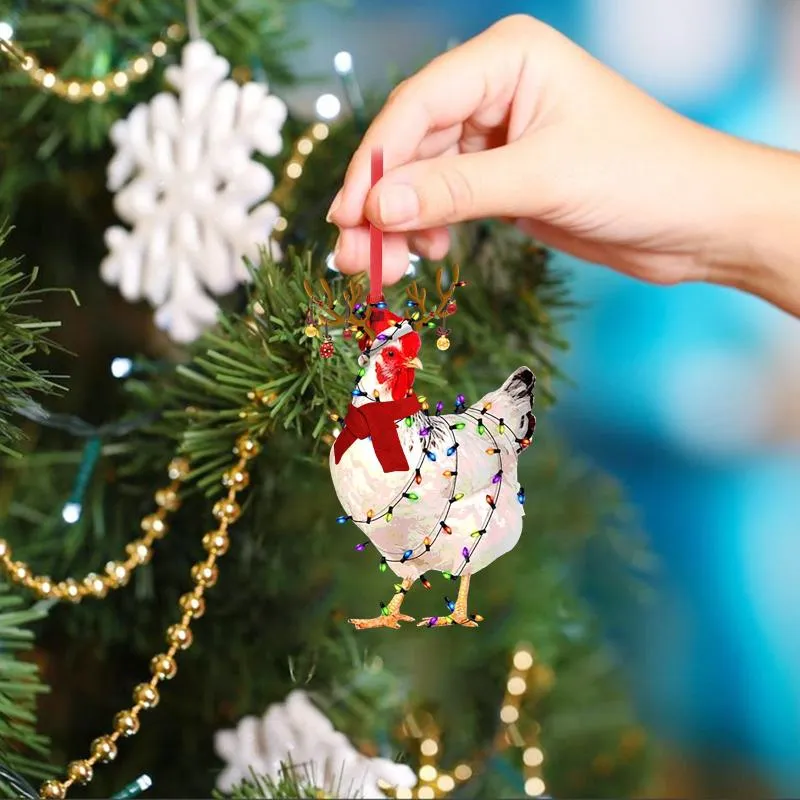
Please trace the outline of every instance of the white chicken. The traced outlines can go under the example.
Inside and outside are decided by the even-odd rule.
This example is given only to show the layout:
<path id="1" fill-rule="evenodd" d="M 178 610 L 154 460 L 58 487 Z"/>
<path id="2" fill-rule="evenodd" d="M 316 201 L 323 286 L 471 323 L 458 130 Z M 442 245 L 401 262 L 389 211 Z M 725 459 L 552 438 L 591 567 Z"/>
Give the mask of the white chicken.
<path id="1" fill-rule="evenodd" d="M 536 425 L 533 410 L 535 376 L 527 366 L 517 369 L 501 387 L 467 408 L 460 397 L 455 414 L 441 414 L 441 405 L 429 412 L 413 391 L 415 371 L 422 367 L 418 357 L 422 339 L 409 321 L 381 309 L 371 316 L 372 339 L 361 339 L 362 355 L 350 406 L 329 458 L 334 487 L 345 512 L 337 521 L 356 523 L 379 553 L 381 570 L 391 569 L 401 580 L 392 598 L 375 618 L 350 619 L 357 630 L 381 627 L 399 628 L 401 621 L 415 621 L 400 611 L 405 595 L 417 580 L 430 587 L 426 575 L 435 571 L 460 582 L 456 602 L 448 601 L 448 614 L 424 618 L 418 625 L 436 627 L 456 624 L 474 628 L 483 618 L 468 611 L 470 577 L 513 548 L 521 536 L 525 495 L 517 480 L 517 455 L 529 445 Z"/>

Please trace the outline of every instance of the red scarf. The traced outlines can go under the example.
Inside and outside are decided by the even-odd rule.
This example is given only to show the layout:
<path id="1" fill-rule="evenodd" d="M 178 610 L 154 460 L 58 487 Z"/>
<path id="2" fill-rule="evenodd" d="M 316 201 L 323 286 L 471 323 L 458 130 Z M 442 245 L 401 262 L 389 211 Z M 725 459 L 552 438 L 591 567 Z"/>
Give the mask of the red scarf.
<path id="1" fill-rule="evenodd" d="M 371 439 L 374 451 L 382 468 L 385 473 L 392 472 L 407 471 L 409 466 L 401 445 L 396 426 L 397 422 L 418 413 L 422 408 L 416 395 L 412 394 L 400 401 L 370 402 L 357 408 L 351 404 L 344 420 L 344 427 L 334 443 L 335 464 L 339 463 L 343 455 L 356 440 Z"/>

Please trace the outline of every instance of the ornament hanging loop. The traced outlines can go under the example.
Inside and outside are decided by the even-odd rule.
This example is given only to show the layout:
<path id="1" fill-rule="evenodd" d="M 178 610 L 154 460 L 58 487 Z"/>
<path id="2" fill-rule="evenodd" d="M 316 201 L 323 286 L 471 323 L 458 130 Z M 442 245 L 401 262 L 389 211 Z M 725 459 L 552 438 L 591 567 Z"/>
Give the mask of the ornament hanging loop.
<path id="1" fill-rule="evenodd" d="M 370 264 L 368 304 L 383 302 L 383 232 L 370 222 Z M 371 186 L 374 188 L 384 175 L 384 158 L 382 148 L 376 148 L 372 151 L 371 164 Z"/>

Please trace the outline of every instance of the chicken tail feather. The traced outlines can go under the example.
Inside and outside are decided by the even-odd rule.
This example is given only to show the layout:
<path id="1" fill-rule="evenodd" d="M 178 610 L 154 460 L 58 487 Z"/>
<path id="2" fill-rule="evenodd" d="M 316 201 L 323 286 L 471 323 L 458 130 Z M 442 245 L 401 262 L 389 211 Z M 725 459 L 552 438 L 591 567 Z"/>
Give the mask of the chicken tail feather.
<path id="1" fill-rule="evenodd" d="M 485 396 L 482 401 L 474 406 L 477 410 L 491 404 L 491 414 L 503 420 L 506 427 L 513 435 L 522 440 L 529 440 L 533 435 L 535 429 L 536 421 L 533 411 L 536 378 L 532 370 L 527 367 L 520 367 L 505 381 L 501 388 Z"/>

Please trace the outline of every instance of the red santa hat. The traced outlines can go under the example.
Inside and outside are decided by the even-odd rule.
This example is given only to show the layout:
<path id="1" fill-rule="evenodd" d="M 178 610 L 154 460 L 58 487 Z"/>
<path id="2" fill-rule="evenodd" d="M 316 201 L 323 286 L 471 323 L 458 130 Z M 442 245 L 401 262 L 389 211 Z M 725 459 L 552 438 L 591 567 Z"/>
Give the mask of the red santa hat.
<path id="1" fill-rule="evenodd" d="M 370 327 L 374 332 L 376 339 L 388 330 L 397 326 L 404 322 L 405 318 L 398 316 L 387 309 L 373 308 L 370 318 Z M 359 340 L 359 347 L 363 351 L 372 345 L 373 341 L 366 335 Z"/>

